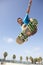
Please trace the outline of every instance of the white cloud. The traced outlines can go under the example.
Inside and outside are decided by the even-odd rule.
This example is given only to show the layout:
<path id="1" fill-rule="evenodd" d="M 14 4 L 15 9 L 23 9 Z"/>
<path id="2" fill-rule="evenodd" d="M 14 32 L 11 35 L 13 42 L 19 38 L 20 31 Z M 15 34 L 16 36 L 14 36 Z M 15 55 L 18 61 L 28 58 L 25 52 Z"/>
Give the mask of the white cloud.
<path id="1" fill-rule="evenodd" d="M 8 43 L 13 43 L 14 41 L 14 39 L 12 38 L 4 38 L 3 40 Z"/>
<path id="2" fill-rule="evenodd" d="M 40 49 L 40 47 L 34 47 L 33 51 L 34 50 L 35 51 L 39 51 Z"/>
<path id="3" fill-rule="evenodd" d="M 6 41 L 8 41 L 8 43 L 14 42 L 13 38 L 10 38 Z"/>
<path id="4" fill-rule="evenodd" d="M 25 51 L 24 51 L 26 55 L 30 55 L 31 54 L 31 50 L 26 49 Z"/>
<path id="5" fill-rule="evenodd" d="M 30 47 L 31 48 L 32 48 L 31 44 Z"/>
<path id="6" fill-rule="evenodd" d="M 37 52 L 40 51 L 40 47 L 32 47 L 32 45 L 30 50 L 27 49 L 26 51 L 25 49 L 25 53 Z"/>
<path id="7" fill-rule="evenodd" d="M 25 50 L 25 53 L 29 53 L 29 50 Z"/>

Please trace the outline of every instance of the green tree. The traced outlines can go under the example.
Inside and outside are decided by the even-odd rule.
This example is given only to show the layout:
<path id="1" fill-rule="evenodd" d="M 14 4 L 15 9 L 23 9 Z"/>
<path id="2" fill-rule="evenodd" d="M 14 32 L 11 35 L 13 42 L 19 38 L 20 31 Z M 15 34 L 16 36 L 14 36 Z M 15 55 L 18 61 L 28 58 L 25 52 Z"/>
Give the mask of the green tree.
<path id="1" fill-rule="evenodd" d="M 30 55 L 30 59 L 33 65 L 33 59 Z"/>
<path id="2" fill-rule="evenodd" d="M 13 60 L 16 59 L 16 55 L 14 54 L 13 56 Z"/>
<path id="3" fill-rule="evenodd" d="M 42 57 L 39 57 L 40 61 L 41 63 L 42 61 Z"/>
<path id="4" fill-rule="evenodd" d="M 39 57 L 37 61 L 40 63 L 41 61 L 42 63 L 42 57 Z"/>
<path id="5" fill-rule="evenodd" d="M 8 54 L 7 52 L 4 52 L 3 57 L 4 55 L 4 60 L 5 60 Z"/>
<path id="6" fill-rule="evenodd" d="M 26 60 L 28 61 L 28 56 L 26 56 Z"/>
<path id="7" fill-rule="evenodd" d="M 23 58 L 21 57 L 23 56 L 20 56 L 20 60 L 21 62 Z"/>
<path id="8" fill-rule="evenodd" d="M 37 59 L 38 58 L 34 58 L 33 60 L 36 65 Z"/>

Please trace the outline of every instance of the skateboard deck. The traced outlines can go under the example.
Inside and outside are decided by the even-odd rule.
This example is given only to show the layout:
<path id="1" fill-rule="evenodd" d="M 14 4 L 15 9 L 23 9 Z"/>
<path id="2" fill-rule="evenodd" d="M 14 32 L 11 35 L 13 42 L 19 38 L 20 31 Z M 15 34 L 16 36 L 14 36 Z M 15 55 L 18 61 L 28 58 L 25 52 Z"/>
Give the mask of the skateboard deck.
<path id="1" fill-rule="evenodd" d="M 24 33 L 23 31 L 21 34 L 20 32 L 20 35 L 16 38 L 16 42 L 20 44 L 24 43 L 27 39 L 29 37 L 25 34 Z"/>

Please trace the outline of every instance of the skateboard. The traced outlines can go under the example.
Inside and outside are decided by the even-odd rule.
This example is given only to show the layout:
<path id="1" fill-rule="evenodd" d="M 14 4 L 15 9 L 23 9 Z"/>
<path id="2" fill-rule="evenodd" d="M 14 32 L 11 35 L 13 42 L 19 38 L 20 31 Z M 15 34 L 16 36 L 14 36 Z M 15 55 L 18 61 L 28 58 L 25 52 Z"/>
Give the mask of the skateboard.
<path id="1" fill-rule="evenodd" d="M 37 27 L 38 22 L 37 21 L 36 19 L 33 19 L 32 23 L 31 20 L 28 25 L 27 24 L 26 29 L 21 32 L 16 39 L 16 42 L 19 44 L 21 44 L 27 41 L 29 36 L 28 37 L 26 33 L 29 31 L 32 33 L 34 33 L 34 32 Z"/>

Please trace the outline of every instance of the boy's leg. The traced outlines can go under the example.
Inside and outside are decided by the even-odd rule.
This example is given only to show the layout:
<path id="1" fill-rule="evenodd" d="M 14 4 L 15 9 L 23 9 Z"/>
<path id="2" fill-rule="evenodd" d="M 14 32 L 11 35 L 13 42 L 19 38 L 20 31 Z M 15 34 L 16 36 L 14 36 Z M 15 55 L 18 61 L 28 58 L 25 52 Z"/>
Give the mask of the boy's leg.
<path id="1" fill-rule="evenodd" d="M 29 31 L 27 32 L 26 33 L 27 36 L 31 36 L 32 33 Z"/>
<path id="2" fill-rule="evenodd" d="M 32 32 L 31 34 L 29 27 L 25 30 L 25 34 L 28 36 L 31 36 Z"/>

